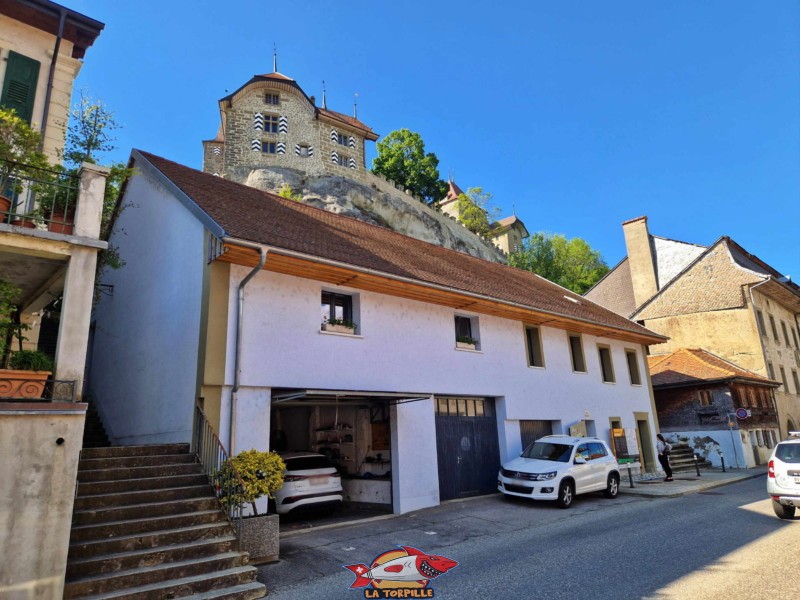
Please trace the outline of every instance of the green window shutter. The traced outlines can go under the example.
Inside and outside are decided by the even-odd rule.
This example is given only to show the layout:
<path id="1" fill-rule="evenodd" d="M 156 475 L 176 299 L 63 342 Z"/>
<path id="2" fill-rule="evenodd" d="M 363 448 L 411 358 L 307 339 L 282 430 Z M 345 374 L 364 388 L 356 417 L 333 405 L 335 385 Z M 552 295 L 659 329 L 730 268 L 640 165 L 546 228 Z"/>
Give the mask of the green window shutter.
<path id="1" fill-rule="evenodd" d="M 10 109 L 16 110 L 18 116 L 30 123 L 32 118 L 36 89 L 40 66 L 39 62 L 10 50 L 7 62 L 6 73 L 0 98 L 0 105 Z"/>

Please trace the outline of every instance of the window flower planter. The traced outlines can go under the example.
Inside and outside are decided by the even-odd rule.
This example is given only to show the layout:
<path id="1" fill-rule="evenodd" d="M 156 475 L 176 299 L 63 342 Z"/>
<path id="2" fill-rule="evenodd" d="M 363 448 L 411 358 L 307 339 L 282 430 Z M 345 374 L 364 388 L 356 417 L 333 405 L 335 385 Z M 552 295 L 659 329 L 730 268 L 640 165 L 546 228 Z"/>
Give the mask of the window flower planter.
<path id="1" fill-rule="evenodd" d="M 456 344 L 456 348 L 462 349 L 475 350 L 477 349 L 477 345 L 476 343 L 472 343 L 457 341 Z"/>
<path id="2" fill-rule="evenodd" d="M 354 334 L 356 328 L 338 324 L 322 323 L 322 330 L 327 332 L 349 334 Z"/>

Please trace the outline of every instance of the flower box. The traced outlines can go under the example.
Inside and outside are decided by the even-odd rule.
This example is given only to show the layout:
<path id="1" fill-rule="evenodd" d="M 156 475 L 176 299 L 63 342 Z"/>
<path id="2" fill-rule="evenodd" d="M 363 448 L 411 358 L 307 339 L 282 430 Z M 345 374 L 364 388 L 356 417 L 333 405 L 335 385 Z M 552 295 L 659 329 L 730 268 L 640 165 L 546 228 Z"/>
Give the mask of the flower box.
<path id="1" fill-rule="evenodd" d="M 342 325 L 334 325 L 327 323 L 322 323 L 322 330 L 328 332 L 350 334 L 354 334 L 355 328 Z"/>
<path id="2" fill-rule="evenodd" d="M 38 399 L 42 396 L 47 379 L 51 376 L 51 371 L 30 371 L 22 370 L 0 369 L 0 398 L 13 398 Z"/>
<path id="3" fill-rule="evenodd" d="M 478 349 L 476 343 L 470 343 L 457 341 L 456 344 L 456 348 L 463 349 L 474 350 Z"/>

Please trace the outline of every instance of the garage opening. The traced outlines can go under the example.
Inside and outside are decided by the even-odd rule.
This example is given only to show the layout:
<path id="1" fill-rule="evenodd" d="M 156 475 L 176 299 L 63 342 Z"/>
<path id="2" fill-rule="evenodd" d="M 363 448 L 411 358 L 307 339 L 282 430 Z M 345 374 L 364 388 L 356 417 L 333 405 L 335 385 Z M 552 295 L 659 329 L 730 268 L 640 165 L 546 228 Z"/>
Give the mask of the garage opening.
<path id="1" fill-rule="evenodd" d="M 524 450 L 538 439 L 553 434 L 552 420 L 520 420 L 520 426 L 521 448 Z"/>

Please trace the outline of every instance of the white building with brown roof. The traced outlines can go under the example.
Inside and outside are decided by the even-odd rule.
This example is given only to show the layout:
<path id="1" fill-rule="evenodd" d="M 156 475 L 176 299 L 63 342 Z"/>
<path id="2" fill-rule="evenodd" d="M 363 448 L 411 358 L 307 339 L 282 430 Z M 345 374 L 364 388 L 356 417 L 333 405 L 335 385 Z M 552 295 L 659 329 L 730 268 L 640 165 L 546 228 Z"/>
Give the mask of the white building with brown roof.
<path id="1" fill-rule="evenodd" d="M 121 214 L 113 239 L 127 265 L 103 278 L 108 291 L 97 307 L 90 387 L 108 432 L 116 444 L 189 441 L 195 404 L 200 405 L 225 446 L 234 453 L 251 448 L 319 451 L 333 457 L 343 472 L 347 500 L 382 504 L 399 513 L 437 504 L 442 500 L 494 491 L 499 463 L 517 455 L 534 437 L 578 429 L 610 441 L 611 429 L 628 429 L 648 470 L 655 470 L 654 435 L 657 427 L 645 361 L 645 347 L 665 338 L 534 274 L 460 253 L 188 168 L 137 150 L 131 160 L 137 174 L 127 185 L 121 201 L 130 206 Z"/>

